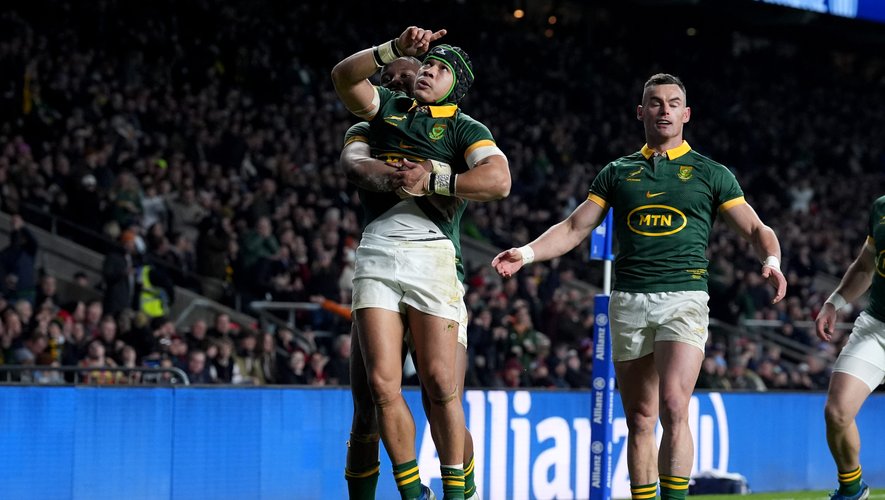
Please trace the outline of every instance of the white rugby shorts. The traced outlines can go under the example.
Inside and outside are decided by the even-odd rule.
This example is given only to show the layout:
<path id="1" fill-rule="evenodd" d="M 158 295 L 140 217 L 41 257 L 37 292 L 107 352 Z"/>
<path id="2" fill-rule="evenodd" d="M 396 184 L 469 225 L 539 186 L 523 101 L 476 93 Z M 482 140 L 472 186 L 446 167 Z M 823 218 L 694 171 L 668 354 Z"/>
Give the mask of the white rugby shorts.
<path id="1" fill-rule="evenodd" d="M 833 368 L 833 372 L 843 372 L 858 378 L 868 385 L 871 391 L 875 390 L 880 384 L 885 383 L 885 323 L 862 311 L 855 323 L 847 343 L 843 348 Z"/>
<path id="2" fill-rule="evenodd" d="M 610 300 L 609 314 L 612 339 L 612 353 L 614 362 L 637 359 L 653 352 L 655 341 L 676 341 L 692 345 L 703 351 L 708 336 L 709 314 L 708 300 L 710 295 L 703 291 L 691 291 L 640 293 L 613 291 Z"/>
<path id="3" fill-rule="evenodd" d="M 458 334 L 459 342 L 466 346 L 467 311 L 464 302 L 464 288 L 457 275 L 455 249 L 451 241 L 447 239 L 427 241 L 405 241 L 364 233 L 356 253 L 352 300 L 352 309 L 380 308 L 405 314 L 407 305 L 426 314 L 456 321 L 460 326 Z"/>

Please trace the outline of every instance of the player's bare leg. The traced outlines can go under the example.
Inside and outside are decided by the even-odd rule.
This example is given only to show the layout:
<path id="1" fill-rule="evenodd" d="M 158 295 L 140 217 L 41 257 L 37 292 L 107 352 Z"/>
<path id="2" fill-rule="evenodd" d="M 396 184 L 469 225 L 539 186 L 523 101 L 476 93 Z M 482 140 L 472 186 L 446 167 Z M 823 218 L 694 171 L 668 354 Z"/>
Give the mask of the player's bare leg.
<path id="1" fill-rule="evenodd" d="M 627 450 L 628 471 L 631 485 L 641 485 L 656 484 L 658 476 L 657 463 L 657 446 L 655 433 L 658 417 L 658 376 L 654 362 L 654 354 L 650 354 L 637 359 L 614 363 L 617 380 L 628 427 Z"/>
<path id="2" fill-rule="evenodd" d="M 475 489 L 475 483 L 473 469 L 474 444 L 469 428 L 465 426 L 464 443 L 464 457 L 463 462 L 465 470 L 465 497 L 470 498 Z M 455 374 L 461 374 L 459 390 L 459 398 L 463 406 L 464 388 L 467 366 L 467 350 L 462 344 L 458 343 L 456 354 L 456 367 Z M 430 402 L 422 383 L 421 389 L 422 405 L 426 415 L 430 418 Z"/>
<path id="3" fill-rule="evenodd" d="M 403 498 L 419 497 L 422 488 L 418 471 L 415 448 L 415 426 L 413 418 L 401 392 L 402 370 L 401 354 L 404 331 L 402 320 L 398 312 L 375 308 L 367 308 L 354 311 L 354 317 L 357 325 L 361 349 L 366 368 L 368 383 L 375 406 L 381 437 L 393 466 L 397 486 Z"/>
<path id="4" fill-rule="evenodd" d="M 655 343 L 655 364 L 659 376 L 660 398 L 660 416 L 663 432 L 658 463 L 659 475 L 689 477 L 693 466 L 694 456 L 693 441 L 688 421 L 688 411 L 691 398 L 704 357 L 704 353 L 696 347 L 687 343 L 668 341 L 661 341 Z"/>
<path id="5" fill-rule="evenodd" d="M 440 458 L 443 486 L 446 498 L 459 498 L 457 490 L 460 486 L 460 498 L 463 498 L 464 484 L 464 476 L 463 469 L 465 424 L 461 393 L 458 383 L 464 376 L 460 373 L 456 374 L 456 352 L 459 348 L 457 340 L 459 324 L 455 321 L 425 314 L 409 306 L 407 312 L 408 320 L 416 351 L 419 375 L 430 402 L 430 410 L 428 414 L 432 436 Z"/>
<path id="6" fill-rule="evenodd" d="M 352 338 L 350 364 L 351 389 L 353 401 L 353 416 L 350 435 L 348 442 L 345 475 L 348 483 L 349 499 L 354 500 L 363 500 L 374 499 L 379 473 L 379 441 L 380 437 L 375 407 L 368 384 L 365 365 L 363 361 L 356 324 L 353 323 L 351 331 Z"/>
<path id="7" fill-rule="evenodd" d="M 861 442 L 855 419 L 863 403 L 871 392 L 868 385 L 856 377 L 843 372 L 834 372 L 831 377 L 825 408 L 825 416 L 828 446 L 839 471 L 848 471 L 859 467 L 859 454 Z"/>

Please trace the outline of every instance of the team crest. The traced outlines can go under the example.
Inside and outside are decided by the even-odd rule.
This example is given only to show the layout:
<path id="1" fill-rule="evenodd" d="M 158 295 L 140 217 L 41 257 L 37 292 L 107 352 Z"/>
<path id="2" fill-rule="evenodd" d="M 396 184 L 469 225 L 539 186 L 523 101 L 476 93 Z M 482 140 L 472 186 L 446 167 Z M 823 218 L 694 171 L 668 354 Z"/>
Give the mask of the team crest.
<path id="1" fill-rule="evenodd" d="M 686 181 L 692 178 L 693 174 L 693 166 L 680 166 L 677 176 L 681 181 Z"/>
<path id="2" fill-rule="evenodd" d="M 442 138 L 446 130 L 446 124 L 442 123 L 436 123 L 432 128 L 429 134 L 429 138 L 434 141 L 436 141 Z"/>

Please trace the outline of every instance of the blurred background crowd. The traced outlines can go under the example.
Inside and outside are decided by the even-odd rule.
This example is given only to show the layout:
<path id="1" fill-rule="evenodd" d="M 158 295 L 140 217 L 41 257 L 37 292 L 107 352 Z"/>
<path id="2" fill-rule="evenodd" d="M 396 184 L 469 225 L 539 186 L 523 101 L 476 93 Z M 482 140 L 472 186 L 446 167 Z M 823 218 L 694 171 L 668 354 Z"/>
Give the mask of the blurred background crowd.
<path id="1" fill-rule="evenodd" d="M 684 79 L 692 115 L 685 137 L 696 150 L 732 168 L 752 205 L 780 237 L 788 298 L 774 307 L 752 251 L 727 228 L 716 225 L 709 248 L 711 316 L 724 326 L 712 332 L 698 388 L 761 390 L 825 390 L 830 367 L 848 332 L 841 331 L 833 345 L 818 342 L 809 323 L 863 244 L 867 231 L 867 209 L 885 184 L 885 146 L 880 139 L 885 62 L 876 44 L 863 46 L 850 38 L 818 37 L 812 29 L 779 30 L 695 9 L 690 16 L 673 5 L 559 2 L 548 13 L 513 16 L 514 2 L 453 2 L 429 15 L 428 2 L 353 3 L 206 0 L 141 3 L 37 0 L 0 14 L 0 210 L 13 216 L 8 246 L 0 254 L 0 363 L 84 367 L 80 377 L 91 383 L 170 383 L 169 375 L 125 374 L 94 367 L 175 366 L 196 383 L 347 385 L 350 324 L 336 305 L 349 303 L 354 251 L 360 238 L 360 202 L 337 162 L 346 129 L 356 121 L 337 101 L 328 75 L 333 64 L 354 51 L 391 39 L 411 24 L 450 30 L 446 41 L 467 49 L 478 78 L 461 108 L 489 126 L 510 163 L 514 186 L 507 200 L 469 206 L 463 233 L 467 239 L 499 249 L 526 244 L 581 203 L 593 178 L 607 162 L 641 148 L 643 134 L 634 112 L 646 77 L 662 70 Z M 602 268 L 583 245 L 562 259 L 532 267 L 502 283 L 485 261 L 468 261 L 469 355 L 468 387 L 587 388 L 591 361 L 592 296 L 577 283 L 600 284 Z M 182 323 L 168 314 L 177 285 L 249 314 L 251 300 L 319 303 L 322 309 L 298 314 L 297 329 L 234 323 L 228 314 Z M 40 247 L 28 226 L 44 227 L 50 219 L 58 237 L 103 250 L 102 279 L 59 275 L 39 264 Z M 56 383 L 68 375 L 45 371 L 25 376 Z M 78 285 L 61 297 L 55 280 L 63 278 Z M 761 336 L 747 324 L 768 324 L 774 336 Z M 848 323 L 860 312 L 856 306 L 841 313 Z"/>

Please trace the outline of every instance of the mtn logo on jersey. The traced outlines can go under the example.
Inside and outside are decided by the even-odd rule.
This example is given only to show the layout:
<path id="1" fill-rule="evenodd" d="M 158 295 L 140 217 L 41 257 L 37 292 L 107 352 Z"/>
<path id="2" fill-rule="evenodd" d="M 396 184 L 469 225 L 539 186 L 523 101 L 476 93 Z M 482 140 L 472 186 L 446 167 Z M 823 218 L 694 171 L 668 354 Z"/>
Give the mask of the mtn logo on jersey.
<path id="1" fill-rule="evenodd" d="M 678 178 L 683 181 L 687 181 L 692 178 L 693 174 L 693 166 L 680 166 L 677 175 Z"/>
<path id="2" fill-rule="evenodd" d="M 442 123 L 437 123 L 433 125 L 433 127 L 428 135 L 431 140 L 436 141 L 442 138 L 446 130 L 446 124 Z"/>
<path id="3" fill-rule="evenodd" d="M 628 228 L 633 232 L 641 235 L 654 237 L 671 235 L 677 233 L 686 227 L 687 223 L 687 218 L 683 212 L 673 207 L 665 205 L 644 205 L 634 209 L 628 214 L 627 221 Z"/>

